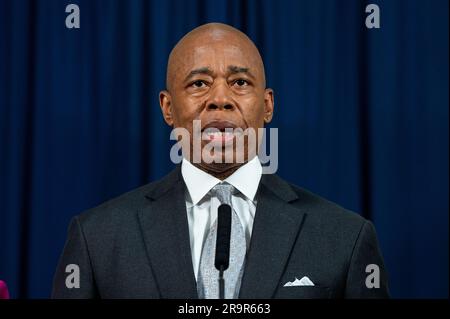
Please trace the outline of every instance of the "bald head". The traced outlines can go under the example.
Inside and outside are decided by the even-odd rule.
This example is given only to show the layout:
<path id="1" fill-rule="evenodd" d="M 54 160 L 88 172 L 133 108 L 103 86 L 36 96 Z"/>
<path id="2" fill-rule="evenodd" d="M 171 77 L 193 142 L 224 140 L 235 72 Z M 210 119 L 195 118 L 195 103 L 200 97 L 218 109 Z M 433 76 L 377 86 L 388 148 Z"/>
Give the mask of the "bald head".
<path id="1" fill-rule="evenodd" d="M 233 51 L 240 51 L 245 57 L 245 62 L 250 63 L 254 73 L 260 77 L 265 87 L 265 77 L 263 61 L 257 48 L 249 37 L 237 29 L 228 25 L 220 23 L 208 23 L 198 27 L 188 33 L 175 45 L 170 54 L 168 61 L 166 77 L 166 87 L 170 92 L 178 76 L 181 76 L 183 72 L 195 65 L 199 65 L 203 62 L 201 60 L 205 53 L 207 47 L 210 54 L 217 55 L 216 59 L 225 56 L 217 53 L 223 53 Z M 223 61 L 224 65 L 227 62 Z"/>
<path id="2" fill-rule="evenodd" d="M 222 180 L 237 169 L 243 163 L 234 159 L 243 158 L 247 161 L 255 156 L 261 138 L 256 138 L 254 143 L 244 138 L 244 147 L 233 149 L 239 134 L 233 136 L 231 140 L 229 135 L 211 136 L 201 140 L 201 150 L 194 148 L 195 123 L 199 123 L 203 133 L 211 127 L 222 131 L 228 128 L 245 130 L 250 129 L 258 135 L 259 129 L 271 121 L 274 107 L 272 89 L 266 88 L 263 62 L 255 45 L 245 34 L 230 26 L 217 23 L 210 23 L 199 27 L 188 33 L 176 44 L 170 55 L 167 68 L 167 90 L 161 91 L 159 97 L 162 113 L 166 123 L 175 128 L 182 128 L 189 133 L 188 143 L 183 143 L 183 152 L 190 161 L 192 155 L 206 154 L 206 159 L 197 164 L 200 168 Z M 228 142 L 236 140 L 210 152 L 210 143 L 224 142 L 228 137 Z M 224 162 L 225 153 L 230 149 L 234 155 L 232 163 Z M 221 158 L 220 163 L 210 162 L 214 158 Z"/>

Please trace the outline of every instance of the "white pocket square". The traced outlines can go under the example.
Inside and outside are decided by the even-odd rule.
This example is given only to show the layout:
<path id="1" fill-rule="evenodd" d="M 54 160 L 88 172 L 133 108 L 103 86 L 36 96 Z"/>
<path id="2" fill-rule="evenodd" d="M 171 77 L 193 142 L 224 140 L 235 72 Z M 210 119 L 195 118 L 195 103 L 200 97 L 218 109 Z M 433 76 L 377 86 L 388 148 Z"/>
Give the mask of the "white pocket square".
<path id="1" fill-rule="evenodd" d="M 314 283 L 306 276 L 305 276 L 300 279 L 300 280 L 296 278 L 295 279 L 293 282 L 287 282 L 285 285 L 284 283 L 284 287 L 301 286 L 314 286 Z"/>

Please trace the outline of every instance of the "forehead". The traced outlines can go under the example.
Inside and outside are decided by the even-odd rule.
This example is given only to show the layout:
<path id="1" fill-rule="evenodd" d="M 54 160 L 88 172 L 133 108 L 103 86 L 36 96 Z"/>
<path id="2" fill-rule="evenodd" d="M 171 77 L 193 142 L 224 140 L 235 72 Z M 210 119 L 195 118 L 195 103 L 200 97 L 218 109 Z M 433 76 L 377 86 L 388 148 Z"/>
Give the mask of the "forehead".
<path id="1" fill-rule="evenodd" d="M 252 58 L 248 51 L 239 46 L 233 45 L 202 45 L 194 48 L 186 55 L 182 65 L 187 72 L 191 69 L 204 66 L 208 66 L 218 72 L 225 70 L 230 65 L 236 65 L 248 67 L 256 67 Z"/>
<path id="2" fill-rule="evenodd" d="M 184 45 L 180 49 L 174 62 L 175 66 L 174 71 L 175 79 L 181 79 L 194 69 L 207 67 L 216 73 L 225 73 L 230 65 L 248 68 L 257 76 L 261 76 L 260 57 L 256 49 L 244 41 L 238 41 L 241 39 L 222 39 L 218 40 L 214 39 L 208 39 L 203 42 L 199 41 L 193 41 Z"/>

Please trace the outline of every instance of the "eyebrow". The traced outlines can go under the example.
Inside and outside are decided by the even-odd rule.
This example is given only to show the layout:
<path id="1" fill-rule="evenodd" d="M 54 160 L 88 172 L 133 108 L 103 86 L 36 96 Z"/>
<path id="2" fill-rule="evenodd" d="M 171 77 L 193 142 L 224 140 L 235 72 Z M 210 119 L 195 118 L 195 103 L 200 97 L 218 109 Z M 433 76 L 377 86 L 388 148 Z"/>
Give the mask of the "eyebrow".
<path id="1" fill-rule="evenodd" d="M 185 82 L 189 81 L 189 79 L 198 74 L 202 74 L 211 76 L 212 77 L 214 76 L 214 72 L 210 69 L 207 67 L 202 67 L 190 71 L 189 73 L 186 77 L 184 81 Z M 228 71 L 229 75 L 230 75 L 242 73 L 248 74 L 247 75 L 255 80 L 255 76 L 250 72 L 249 68 L 232 65 L 228 66 Z"/>
<path id="2" fill-rule="evenodd" d="M 236 66 L 235 65 L 231 65 L 227 67 L 230 74 L 233 74 L 244 73 L 251 77 L 251 78 L 255 79 L 255 76 L 250 72 L 249 68 Z"/>
<path id="3" fill-rule="evenodd" d="M 211 76 L 214 74 L 212 70 L 211 70 L 207 67 L 202 67 L 197 69 L 191 70 L 187 76 L 184 81 L 186 82 L 195 75 L 199 74 L 203 74 Z"/>

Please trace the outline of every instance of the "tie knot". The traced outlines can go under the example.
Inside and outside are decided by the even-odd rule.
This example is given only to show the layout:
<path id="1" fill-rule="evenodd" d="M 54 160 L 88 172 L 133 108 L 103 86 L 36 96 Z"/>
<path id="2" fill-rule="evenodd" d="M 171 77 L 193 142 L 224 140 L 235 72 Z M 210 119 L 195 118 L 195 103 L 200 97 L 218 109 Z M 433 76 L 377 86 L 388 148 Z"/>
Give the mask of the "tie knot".
<path id="1" fill-rule="evenodd" d="M 212 189 L 212 193 L 218 198 L 221 204 L 227 204 L 231 206 L 231 196 L 234 191 L 234 187 L 230 184 L 226 183 L 222 183 L 215 185 Z"/>

